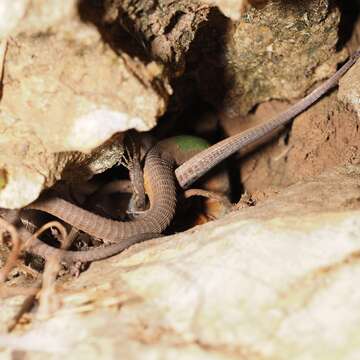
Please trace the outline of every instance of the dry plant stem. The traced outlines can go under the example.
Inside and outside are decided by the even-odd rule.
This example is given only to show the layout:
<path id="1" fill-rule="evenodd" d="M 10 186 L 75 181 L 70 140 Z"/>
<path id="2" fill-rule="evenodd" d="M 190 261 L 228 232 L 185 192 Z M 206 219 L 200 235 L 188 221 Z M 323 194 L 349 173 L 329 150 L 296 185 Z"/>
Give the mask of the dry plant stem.
<path id="1" fill-rule="evenodd" d="M 3 283 L 0 287 L 0 296 L 1 298 L 18 295 L 23 295 L 27 296 L 21 308 L 12 321 L 8 326 L 8 331 L 11 331 L 16 325 L 18 321 L 24 313 L 30 309 L 32 305 L 36 295 L 38 293 L 40 286 L 40 282 L 38 282 L 38 286 L 29 288 L 12 288 L 6 287 Z M 3 282 L 6 280 L 8 274 L 11 269 L 16 263 L 21 247 L 19 235 L 17 231 L 13 225 L 8 223 L 5 219 L 0 218 L 0 225 L 3 230 L 9 232 L 12 238 L 13 243 L 13 247 L 6 263 L 0 274 L 0 281 Z"/>
<path id="2" fill-rule="evenodd" d="M 14 317 L 12 321 L 8 326 L 7 330 L 10 331 L 15 327 L 18 321 L 25 312 L 31 308 L 36 295 L 39 290 L 40 286 L 40 282 L 36 282 L 39 284 L 30 288 L 17 287 L 15 288 L 11 287 L 7 287 L 5 284 L 1 284 L 0 289 L 0 297 L 5 298 L 11 296 L 21 295 L 25 295 L 26 298 L 17 314 Z M 19 235 L 15 227 L 4 219 L 0 218 L 0 226 L 4 231 L 8 231 L 12 238 L 13 242 L 13 246 L 12 251 L 4 267 L 1 272 L 0 276 L 2 281 L 6 280 L 7 275 L 16 262 L 21 247 Z"/>
<path id="3" fill-rule="evenodd" d="M 20 250 L 21 246 L 20 245 L 20 241 L 18 233 L 14 226 L 10 224 L 6 221 L 5 220 L 0 218 L 0 226 L 2 229 L 2 236 L 5 230 L 6 231 L 10 233 L 11 239 L 13 245 L 9 256 L 3 268 L 1 269 L 0 274 L 0 283 L 4 282 L 6 279 L 9 273 L 16 263 Z"/>
<path id="4" fill-rule="evenodd" d="M 4 39 L 0 44 L 0 73 L 1 83 L 2 83 L 4 72 L 4 70 L 6 55 L 8 43 L 7 39 Z M 2 91 L 1 92 L 2 94 Z"/>
<path id="5" fill-rule="evenodd" d="M 48 318 L 55 310 L 59 308 L 59 303 L 57 295 L 56 297 L 55 281 L 58 273 L 60 269 L 60 263 L 61 257 L 55 252 L 48 260 L 45 266 L 45 269 L 43 274 L 42 285 L 40 293 L 38 315 L 42 318 Z M 67 235 L 66 229 L 63 225 L 56 221 L 52 221 L 45 224 L 32 235 L 26 242 L 25 246 L 31 246 L 31 243 L 35 241 L 43 232 L 50 228 L 55 227 L 59 232 L 61 236 L 61 248 L 67 248 L 70 242 L 71 237 Z"/>
<path id="6" fill-rule="evenodd" d="M 49 318 L 55 311 L 59 309 L 60 305 L 60 301 L 56 293 L 56 288 L 55 283 L 56 279 L 61 267 L 60 262 L 61 258 L 57 254 L 53 254 L 48 260 L 45 265 L 42 281 L 42 285 L 39 296 L 39 308 L 37 313 L 37 317 L 43 319 Z"/>
<path id="7" fill-rule="evenodd" d="M 41 288 L 41 281 L 38 280 L 35 285 L 28 289 L 22 288 L 12 289 L 20 291 L 18 292 L 20 293 L 16 294 L 15 291 L 14 292 L 14 296 L 19 294 L 26 295 L 26 297 L 17 313 L 12 320 L 8 325 L 7 330 L 9 332 L 13 330 L 16 326 L 21 318 L 24 314 L 30 311 L 34 304 L 34 299 L 35 301 L 36 296 Z M 22 293 L 20 292 L 22 290 Z"/>
<path id="8" fill-rule="evenodd" d="M 38 229 L 35 233 L 31 235 L 31 237 L 27 239 L 23 247 L 25 249 L 31 246 L 32 241 L 40 236 L 43 232 L 52 227 L 55 227 L 59 232 L 63 241 L 62 244 L 65 244 L 67 237 L 67 233 L 65 227 L 57 221 L 50 221 Z"/>

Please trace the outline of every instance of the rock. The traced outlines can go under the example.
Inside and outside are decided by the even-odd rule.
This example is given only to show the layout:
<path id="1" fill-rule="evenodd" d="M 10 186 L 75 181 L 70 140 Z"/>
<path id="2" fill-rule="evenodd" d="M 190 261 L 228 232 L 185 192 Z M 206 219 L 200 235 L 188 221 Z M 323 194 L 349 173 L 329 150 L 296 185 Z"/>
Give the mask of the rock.
<path id="1" fill-rule="evenodd" d="M 58 297 L 63 305 L 46 321 L 36 321 L 31 330 L 14 338 L 21 349 L 28 350 L 46 336 L 40 354 L 27 352 L 28 359 L 51 358 L 62 352 L 69 359 L 80 358 L 119 358 L 136 359 L 151 356 L 155 358 L 216 359 L 326 359 L 348 359 L 357 357 L 360 297 L 355 285 L 360 274 L 359 256 L 360 236 L 359 167 L 350 166 L 336 169 L 290 187 L 281 194 L 250 208 L 240 210 L 222 219 L 174 236 L 152 240 L 132 247 L 120 255 L 99 263 L 94 263 L 74 281 L 58 289 Z M 31 344 L 21 348 L 23 338 L 33 339 Z"/>
<path id="2" fill-rule="evenodd" d="M 119 162 L 122 154 L 122 133 L 129 129 L 148 130 L 155 126 L 157 118 L 164 112 L 169 94 L 171 90 L 160 66 L 153 62 L 144 63 L 137 58 L 132 58 L 119 49 L 115 52 L 101 40 L 100 34 L 92 25 L 83 23 L 78 15 L 77 1 L 55 2 L 38 1 L 31 2 L 18 28 L 13 29 L 13 36 L 9 39 L 4 64 L 4 73 L 0 115 L 1 146 L 0 165 L 3 186 L 0 195 L 0 207 L 19 208 L 35 200 L 41 191 L 60 179 L 83 181 Z"/>
<path id="3" fill-rule="evenodd" d="M 313 1 L 292 3 L 275 1 L 269 1 L 267 5 L 259 8 L 251 7 L 242 15 L 239 21 L 232 24 L 222 25 L 226 28 L 217 37 L 225 40 L 209 49 L 205 46 L 202 65 L 199 69 L 199 86 L 205 99 L 214 105 L 223 117 L 235 118 L 246 115 L 259 103 L 273 99 L 293 99 L 303 96 L 304 92 L 316 82 L 326 78 L 335 71 L 337 63 L 345 59 L 346 51 L 335 53 L 335 46 L 338 40 L 338 24 L 340 20 L 340 13 L 338 8 L 330 5 L 328 0 L 311 0 Z M 213 47 L 216 51 L 210 52 Z M 199 47 L 201 52 L 201 41 Z"/>
<path id="4" fill-rule="evenodd" d="M 28 4 L 29 4 L 29 0 L 4 0 L 0 2 L 0 38 L 4 38 L 8 36 L 13 31 L 24 16 L 26 12 Z"/>
<path id="5" fill-rule="evenodd" d="M 344 76 L 339 83 L 339 89 L 338 96 L 339 100 L 350 106 L 357 114 L 358 118 L 360 118 L 360 62 L 357 62 Z"/>

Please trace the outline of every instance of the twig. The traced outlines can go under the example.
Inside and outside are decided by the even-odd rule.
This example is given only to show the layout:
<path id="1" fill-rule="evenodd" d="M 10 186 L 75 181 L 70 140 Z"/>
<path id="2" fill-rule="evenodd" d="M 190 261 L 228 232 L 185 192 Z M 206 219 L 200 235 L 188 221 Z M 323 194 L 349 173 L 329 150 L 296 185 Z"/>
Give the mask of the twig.
<path id="1" fill-rule="evenodd" d="M 5 219 L 0 218 L 0 226 L 2 229 L 2 238 L 3 240 L 3 235 L 6 230 L 9 234 L 10 234 L 12 243 L 12 248 L 7 260 L 3 268 L 1 269 L 0 274 L 0 283 L 2 283 L 6 280 L 9 273 L 16 263 L 21 246 L 19 236 L 17 231 L 15 227 L 4 220 Z"/>
<path id="2" fill-rule="evenodd" d="M 5 39 L 1 41 L 0 46 L 0 98 L 2 98 L 3 88 L 3 81 L 4 75 L 5 61 L 8 44 L 8 40 L 6 39 Z"/>
<path id="3" fill-rule="evenodd" d="M 67 241 L 67 233 L 65 228 L 62 224 L 57 221 L 50 221 L 38 229 L 32 236 L 28 238 L 23 246 L 24 249 L 28 248 L 31 243 L 33 239 L 39 237 L 43 232 L 52 227 L 55 227 L 59 232 L 63 241 L 61 242 L 62 246 L 67 244 L 64 243 Z"/>
<path id="4" fill-rule="evenodd" d="M 40 291 L 38 316 L 42 318 L 48 318 L 55 310 L 59 308 L 59 302 L 56 294 L 55 281 L 58 273 L 60 269 L 60 260 L 58 255 L 54 254 L 46 263 L 43 275 L 42 286 Z M 29 246 L 33 240 L 38 237 L 41 233 L 50 228 L 54 227 L 59 231 L 61 238 L 61 248 L 65 249 L 69 244 L 71 240 L 72 236 L 68 236 L 65 227 L 57 221 L 52 221 L 45 224 L 39 229 L 26 241 L 25 248 Z"/>
<path id="5" fill-rule="evenodd" d="M 32 288 L 5 288 L 3 285 L 3 289 L 9 290 L 13 290 L 13 296 L 15 295 L 24 295 L 25 299 L 22 302 L 21 306 L 17 312 L 13 317 L 11 321 L 7 326 L 7 331 L 10 332 L 14 329 L 23 315 L 31 310 L 32 306 L 33 307 L 36 296 L 41 288 L 41 282 L 39 279 Z M 16 290 L 18 293 L 16 294 Z"/>

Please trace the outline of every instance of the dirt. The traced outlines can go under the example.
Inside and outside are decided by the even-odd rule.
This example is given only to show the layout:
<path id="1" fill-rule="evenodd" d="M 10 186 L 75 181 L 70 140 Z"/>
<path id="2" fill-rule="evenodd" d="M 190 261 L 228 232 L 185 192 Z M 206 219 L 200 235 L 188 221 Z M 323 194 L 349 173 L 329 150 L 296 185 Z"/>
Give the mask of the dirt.
<path id="1" fill-rule="evenodd" d="M 360 155 L 359 151 L 360 145 L 359 129 L 360 121 L 356 114 L 349 109 L 342 103 L 337 100 L 337 93 L 333 92 L 332 94 L 324 98 L 304 113 L 296 118 L 291 128 L 286 130 L 270 143 L 240 161 L 240 178 L 245 190 L 253 194 L 258 201 L 277 193 L 292 184 L 318 174 L 335 166 L 360 164 Z M 255 113 L 248 117 L 223 123 L 227 135 L 231 135 L 262 122 L 288 106 L 283 103 L 273 101 L 260 105 Z"/>

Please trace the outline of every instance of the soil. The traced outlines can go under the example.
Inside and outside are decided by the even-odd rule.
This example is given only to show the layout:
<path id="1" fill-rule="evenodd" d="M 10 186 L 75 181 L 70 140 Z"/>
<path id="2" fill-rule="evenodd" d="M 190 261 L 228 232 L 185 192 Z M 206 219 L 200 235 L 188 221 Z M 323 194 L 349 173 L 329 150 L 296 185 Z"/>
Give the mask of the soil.
<path id="1" fill-rule="evenodd" d="M 332 167 L 351 164 L 357 166 L 360 162 L 360 144 L 359 129 L 360 121 L 356 113 L 337 100 L 337 93 L 336 91 L 321 100 L 307 111 L 296 118 L 291 128 L 286 130 L 270 143 L 243 159 L 239 160 L 241 181 L 246 192 L 251 193 L 258 201 L 279 192 L 290 185 L 309 177 L 318 175 Z M 255 125 L 282 111 L 287 105 L 277 101 L 260 104 L 255 113 L 246 118 L 240 119 L 243 121 L 223 121 L 224 128 L 228 136 Z"/>

